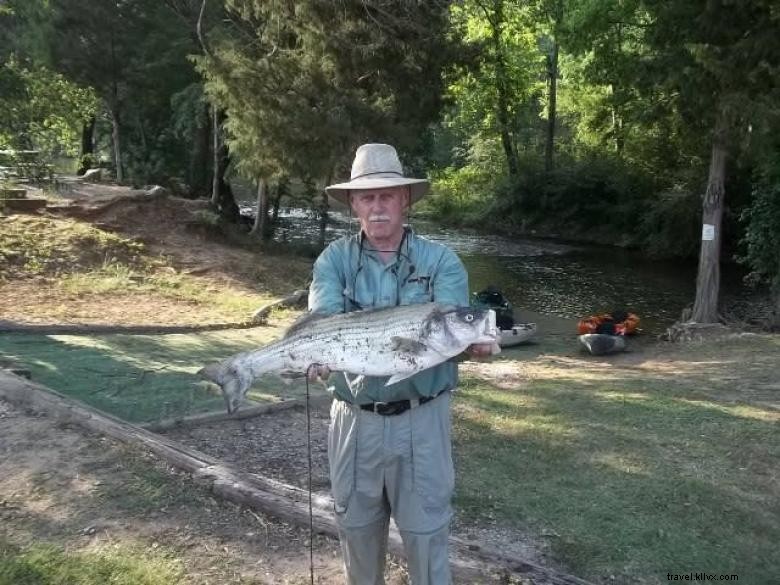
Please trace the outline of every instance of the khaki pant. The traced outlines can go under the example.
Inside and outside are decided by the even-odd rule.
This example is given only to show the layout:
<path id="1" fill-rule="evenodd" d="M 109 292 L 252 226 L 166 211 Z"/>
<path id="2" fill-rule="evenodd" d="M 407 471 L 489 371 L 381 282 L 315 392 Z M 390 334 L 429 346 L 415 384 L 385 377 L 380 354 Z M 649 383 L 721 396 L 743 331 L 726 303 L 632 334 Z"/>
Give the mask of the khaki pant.
<path id="1" fill-rule="evenodd" d="M 450 436 L 450 393 L 446 392 L 433 400 L 395 416 L 382 416 L 338 400 L 333 401 L 329 437 L 329 456 L 332 490 L 348 585 L 372 585 L 385 583 L 383 577 L 389 519 L 392 514 L 403 540 L 412 585 L 448 585 L 451 581 L 448 554 L 449 523 L 452 515 L 451 500 L 454 484 Z"/>

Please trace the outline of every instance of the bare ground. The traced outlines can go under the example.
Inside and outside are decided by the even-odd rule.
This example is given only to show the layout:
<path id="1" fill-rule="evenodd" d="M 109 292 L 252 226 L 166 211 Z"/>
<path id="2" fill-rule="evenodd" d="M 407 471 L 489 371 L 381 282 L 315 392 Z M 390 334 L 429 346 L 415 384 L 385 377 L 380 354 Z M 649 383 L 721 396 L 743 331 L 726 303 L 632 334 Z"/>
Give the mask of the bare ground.
<path id="1" fill-rule="evenodd" d="M 0 536 L 19 546 L 51 544 L 72 552 L 97 551 L 114 545 L 139 547 L 149 551 L 170 551 L 183 562 L 187 583 L 210 584 L 257 583 L 278 584 L 307 583 L 309 576 L 308 531 L 222 500 L 215 499 L 188 476 L 165 467 L 153 457 L 73 427 L 62 426 L 47 417 L 31 412 L 23 412 L 0 400 Z M 314 555 L 316 583 L 334 584 L 343 582 L 338 544 L 332 539 L 316 535 Z M 396 563 L 390 562 L 388 584 L 405 583 L 404 570 Z"/>

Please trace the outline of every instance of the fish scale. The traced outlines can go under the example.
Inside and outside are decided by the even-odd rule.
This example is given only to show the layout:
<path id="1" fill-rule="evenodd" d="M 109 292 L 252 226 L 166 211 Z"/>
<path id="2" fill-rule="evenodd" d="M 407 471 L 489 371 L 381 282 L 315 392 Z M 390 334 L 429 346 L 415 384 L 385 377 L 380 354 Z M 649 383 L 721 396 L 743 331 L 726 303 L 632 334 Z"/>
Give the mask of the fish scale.
<path id="1" fill-rule="evenodd" d="M 428 303 L 319 317 L 310 315 L 293 325 L 283 338 L 255 351 L 241 353 L 200 370 L 201 376 L 221 386 L 230 413 L 236 409 L 254 380 L 267 372 L 301 375 L 312 365 L 327 366 L 330 370 L 374 376 L 389 376 L 388 384 L 394 383 L 455 356 L 474 343 L 496 343 L 495 312 L 485 309 L 446 307 L 433 303 Z"/>

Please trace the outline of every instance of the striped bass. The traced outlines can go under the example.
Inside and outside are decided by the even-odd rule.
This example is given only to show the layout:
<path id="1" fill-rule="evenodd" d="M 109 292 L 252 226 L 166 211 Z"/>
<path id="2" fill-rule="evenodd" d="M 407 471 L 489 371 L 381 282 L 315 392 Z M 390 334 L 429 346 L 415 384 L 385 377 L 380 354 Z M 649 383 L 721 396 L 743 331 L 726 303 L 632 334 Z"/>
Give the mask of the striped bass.
<path id="1" fill-rule="evenodd" d="M 472 344 L 488 343 L 494 345 L 494 352 L 498 352 L 494 310 L 465 307 L 454 307 L 427 303 L 325 316 L 310 314 L 292 325 L 281 339 L 257 350 L 241 353 L 206 367 L 198 372 L 200 376 L 219 385 L 230 413 L 238 409 L 255 378 L 272 371 L 283 377 L 303 377 L 311 365 L 327 366 L 330 370 L 370 376 L 390 376 L 387 385 L 401 381 L 416 373 L 439 364 L 461 353 Z"/>

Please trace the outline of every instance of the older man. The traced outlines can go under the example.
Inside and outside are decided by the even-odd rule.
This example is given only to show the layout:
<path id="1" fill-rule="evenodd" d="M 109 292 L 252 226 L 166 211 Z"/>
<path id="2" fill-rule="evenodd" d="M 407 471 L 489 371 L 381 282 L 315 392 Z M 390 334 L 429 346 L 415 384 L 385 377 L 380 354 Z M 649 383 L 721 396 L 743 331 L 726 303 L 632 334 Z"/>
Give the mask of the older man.
<path id="1" fill-rule="evenodd" d="M 449 397 L 457 382 L 457 363 L 447 362 L 387 387 L 385 377 L 355 377 L 341 373 L 335 376 L 329 443 L 330 479 L 348 584 L 352 585 L 382 584 L 389 519 L 392 514 L 403 538 L 411 582 L 415 585 L 437 585 L 450 583 L 448 542 L 454 475 L 451 455 Z M 331 197 L 352 208 L 360 223 L 361 233 L 334 241 L 315 262 L 309 300 L 310 311 L 329 314 L 356 310 L 431 302 L 463 306 L 468 304 L 467 273 L 457 256 L 446 247 L 417 236 L 404 222 L 406 211 L 429 191 L 427 180 L 404 177 L 395 148 L 384 144 L 366 144 L 357 149 L 350 181 L 326 188 Z M 471 355 L 490 355 L 491 345 L 471 346 Z M 325 378 L 330 372 L 321 368 L 319 374 Z"/>

